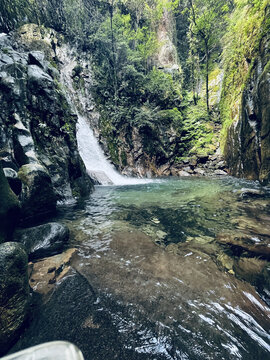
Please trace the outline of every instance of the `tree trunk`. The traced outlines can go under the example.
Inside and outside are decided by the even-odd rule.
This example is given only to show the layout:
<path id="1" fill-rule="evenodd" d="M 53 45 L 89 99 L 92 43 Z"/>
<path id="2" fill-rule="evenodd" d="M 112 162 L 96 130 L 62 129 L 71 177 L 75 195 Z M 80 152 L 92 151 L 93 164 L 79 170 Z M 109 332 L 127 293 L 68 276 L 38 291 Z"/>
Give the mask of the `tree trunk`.
<path id="1" fill-rule="evenodd" d="M 114 4 L 114 0 L 112 0 L 110 6 L 110 18 L 111 36 L 112 51 L 113 61 L 113 69 L 114 87 L 114 96 L 115 106 L 117 106 L 117 98 L 118 94 L 117 87 L 118 89 L 117 82 L 117 77 L 116 64 L 116 60 L 115 43 L 113 25 L 113 16 Z"/>
<path id="2" fill-rule="evenodd" d="M 207 41 L 205 40 L 206 59 L 206 99 L 207 111 L 208 115 L 210 114 L 209 97 L 209 50 Z"/>

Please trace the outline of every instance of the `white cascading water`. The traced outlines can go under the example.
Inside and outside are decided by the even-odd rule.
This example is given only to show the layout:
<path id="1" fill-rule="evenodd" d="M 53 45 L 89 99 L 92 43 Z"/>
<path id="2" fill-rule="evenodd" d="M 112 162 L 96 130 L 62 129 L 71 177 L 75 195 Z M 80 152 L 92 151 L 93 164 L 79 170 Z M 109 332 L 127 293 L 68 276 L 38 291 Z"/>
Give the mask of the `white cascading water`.
<path id="1" fill-rule="evenodd" d="M 78 116 L 77 132 L 77 136 L 78 148 L 83 161 L 86 167 L 87 171 L 89 175 L 96 183 L 104 185 L 133 185 L 147 182 L 151 181 L 148 179 L 143 179 L 131 178 L 120 175 L 111 163 L 107 160 L 105 155 L 102 150 L 91 128 L 90 127 L 86 118 L 82 116 Z"/>
<path id="2" fill-rule="evenodd" d="M 108 161 L 91 128 L 88 120 L 86 116 L 81 115 L 76 104 L 78 100 L 84 109 L 85 99 L 79 94 L 75 92 L 72 82 L 72 71 L 77 64 L 71 49 L 67 47 L 63 46 L 61 50 L 59 50 L 58 55 L 63 65 L 61 71 L 61 79 L 69 91 L 66 95 L 70 103 L 75 109 L 78 116 L 77 131 L 77 137 L 78 149 L 87 171 L 88 175 L 93 179 L 96 184 L 103 185 L 133 185 L 151 182 L 151 179 L 142 179 L 127 177 L 118 173 L 114 166 Z"/>

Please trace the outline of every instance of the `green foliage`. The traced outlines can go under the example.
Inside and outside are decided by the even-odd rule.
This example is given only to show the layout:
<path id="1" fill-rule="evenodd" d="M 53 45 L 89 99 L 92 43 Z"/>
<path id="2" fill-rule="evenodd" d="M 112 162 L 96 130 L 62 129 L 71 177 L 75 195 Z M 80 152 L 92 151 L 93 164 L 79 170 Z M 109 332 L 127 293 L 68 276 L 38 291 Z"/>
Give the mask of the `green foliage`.
<path id="1" fill-rule="evenodd" d="M 114 7 L 113 12 L 108 12 L 96 33 L 91 36 L 93 68 L 95 76 L 94 96 L 101 115 L 100 124 L 102 134 L 107 140 L 109 151 L 113 161 L 117 164 L 124 164 L 124 143 L 133 146 L 131 137 L 132 129 L 136 128 L 141 136 L 145 153 L 152 157 L 163 159 L 168 157 L 166 146 L 162 141 L 162 137 L 167 137 L 166 133 L 173 126 L 179 130 L 182 125 L 182 114 L 179 109 L 181 103 L 182 95 L 180 76 L 176 76 L 158 69 L 152 65 L 152 59 L 158 50 L 158 45 L 156 31 L 154 31 L 155 23 L 159 17 L 161 9 L 147 1 L 137 3 L 126 1 Z M 124 136 L 124 142 L 119 139 Z"/>
<path id="2" fill-rule="evenodd" d="M 185 118 L 182 135 L 181 139 L 185 145 L 184 147 L 185 151 L 184 155 L 193 154 L 207 154 L 212 153 L 216 149 L 215 142 L 215 137 L 212 125 L 204 103 L 203 99 L 199 100 L 195 106 L 192 102 L 192 97 L 190 93 L 188 95 L 189 106 L 186 107 L 185 114 Z"/>
<path id="3" fill-rule="evenodd" d="M 180 105 L 181 95 L 181 89 L 179 84 L 174 81 L 172 75 L 163 72 L 154 68 L 146 77 L 145 82 L 145 86 L 144 90 L 145 94 L 145 98 L 151 103 L 155 103 L 163 109 L 175 106 L 176 104 Z"/>
<path id="4" fill-rule="evenodd" d="M 210 114 L 209 93 L 209 72 L 211 71 L 212 61 L 213 58 L 217 59 L 217 54 L 220 49 L 220 39 L 226 28 L 226 16 L 229 11 L 229 7 L 226 0 L 189 0 L 189 11 L 190 27 L 189 31 L 190 51 L 190 62 L 192 66 L 193 87 L 194 99 L 195 97 L 195 84 L 197 75 L 195 69 L 204 64 L 202 70 L 205 76 L 206 90 L 206 103 L 208 114 Z"/>
<path id="5" fill-rule="evenodd" d="M 100 126 L 103 137 L 107 140 L 109 151 L 113 161 L 119 165 L 126 163 L 125 146 L 132 146 L 131 134 L 136 127 L 143 139 L 144 149 L 149 156 L 155 157 L 158 152 L 160 158 L 167 159 L 172 151 L 169 142 L 171 127 L 178 138 L 178 145 L 173 148 L 174 154 L 179 157 L 190 152 L 208 152 L 213 150 L 215 139 L 213 133 L 211 100 L 211 77 L 215 77 L 222 58 L 225 69 L 221 106 L 221 114 L 224 125 L 222 139 L 224 143 L 227 129 L 234 120 L 238 118 L 243 88 L 252 70 L 254 61 L 258 55 L 260 40 L 269 28 L 270 19 L 265 16 L 265 10 L 270 0 L 50 0 L 4 0 L 1 8 L 0 25 L 2 31 L 9 31 L 27 22 L 33 22 L 51 27 L 64 34 L 69 41 L 74 43 L 82 50 L 91 54 L 94 74 L 94 97 L 101 115 Z M 162 24 L 164 13 L 174 12 L 177 32 L 178 54 L 182 65 L 185 69 L 185 81 L 183 85 L 181 76 L 169 73 L 154 66 L 155 56 L 163 45 L 158 42 L 157 31 Z M 81 75 L 82 67 L 73 68 L 73 87 L 83 92 L 84 81 Z M 67 122 L 61 126 L 63 132 L 67 137 L 72 130 Z M 218 85 L 213 85 L 212 93 L 218 93 Z M 184 87 L 192 93 L 183 97 Z"/>
<path id="6" fill-rule="evenodd" d="M 259 1 L 255 0 L 236 0 L 236 8 L 230 19 L 229 27 L 224 39 L 225 44 L 223 53 L 225 68 L 225 75 L 223 83 L 222 96 L 220 106 L 223 128 L 221 136 L 221 143 L 223 148 L 225 143 L 228 129 L 231 124 L 239 119 L 239 113 L 242 101 L 242 95 L 246 82 L 249 78 L 252 71 L 255 59 L 258 58 L 260 41 L 263 37 L 270 29 L 270 25 L 269 12 L 266 11 L 266 7 L 270 5 L 270 0 Z"/>
<path id="7" fill-rule="evenodd" d="M 1 3 L 0 20 L 0 29 L 1 33 L 3 31 L 8 32 L 13 29 L 16 25 L 21 25 L 24 23 L 24 19 L 28 17 L 31 13 L 31 9 L 30 4 L 28 0 L 5 0 Z"/>
<path id="8" fill-rule="evenodd" d="M 158 112 L 159 121 L 163 124 L 165 124 L 169 126 L 171 125 L 172 126 L 176 129 L 181 129 L 183 125 L 183 116 L 182 112 L 180 112 L 178 108 L 172 108 L 174 109 L 163 110 Z"/>

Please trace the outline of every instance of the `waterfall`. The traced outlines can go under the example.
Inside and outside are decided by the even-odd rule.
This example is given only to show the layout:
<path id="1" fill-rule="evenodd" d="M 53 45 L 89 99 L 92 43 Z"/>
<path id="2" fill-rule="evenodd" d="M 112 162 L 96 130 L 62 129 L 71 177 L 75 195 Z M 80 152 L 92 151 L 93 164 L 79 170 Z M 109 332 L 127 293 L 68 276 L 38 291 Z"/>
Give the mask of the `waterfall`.
<path id="1" fill-rule="evenodd" d="M 77 131 L 77 137 L 78 149 L 86 168 L 88 174 L 95 183 L 99 185 L 133 185 L 151 182 L 151 179 L 144 179 L 132 178 L 121 175 L 115 168 L 111 162 L 107 159 L 92 130 L 88 118 L 90 115 L 81 115 L 88 113 L 85 110 L 92 100 L 91 95 L 85 96 L 79 91 L 74 91 L 72 76 L 72 71 L 77 64 L 76 57 L 71 48 L 64 44 L 58 51 L 57 55 L 61 60 L 62 65 L 61 70 L 61 81 L 67 89 L 66 96 L 71 106 L 78 116 Z"/>
<path id="2" fill-rule="evenodd" d="M 150 182 L 150 179 L 143 179 L 131 178 L 123 176 L 119 174 L 112 164 L 108 161 L 97 140 L 86 118 L 79 115 L 78 117 L 77 132 L 77 136 L 78 148 L 83 161 L 86 167 L 88 175 L 93 179 L 95 183 L 103 185 L 132 185 L 141 183 Z"/>

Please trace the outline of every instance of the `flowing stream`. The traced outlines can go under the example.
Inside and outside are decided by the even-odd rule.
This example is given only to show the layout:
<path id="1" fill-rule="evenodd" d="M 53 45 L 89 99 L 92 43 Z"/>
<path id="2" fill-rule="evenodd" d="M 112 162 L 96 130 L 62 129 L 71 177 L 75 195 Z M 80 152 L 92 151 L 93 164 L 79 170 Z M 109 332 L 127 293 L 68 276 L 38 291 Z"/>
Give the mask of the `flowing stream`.
<path id="1" fill-rule="evenodd" d="M 220 234 L 251 233 L 255 244 L 266 239 L 256 232 L 269 226 L 270 207 L 268 197 L 261 199 L 242 199 L 238 193 L 244 187 L 259 189 L 259 184 L 228 178 L 222 179 L 191 178 L 167 180 L 134 186 L 98 186 L 87 202 L 71 207 L 64 207 L 59 210 L 58 219 L 66 223 L 71 230 L 71 247 L 77 248 L 77 253 L 72 259 L 70 272 L 56 284 L 55 290 L 35 313 L 33 321 L 16 346 L 20 348 L 51 340 L 70 340 L 80 347 L 86 359 L 117 359 L 121 360 L 140 359 L 212 359 L 222 359 L 265 360 L 270 358 L 270 310 L 267 304 L 269 292 L 264 278 L 256 288 L 223 267 L 220 261 L 224 255 L 237 263 L 239 255 L 219 244 L 217 239 Z M 260 222 L 258 228 L 254 228 L 254 219 Z M 242 254 L 243 258 L 249 260 L 248 255 Z M 265 261 L 267 272 L 269 267 Z"/>

